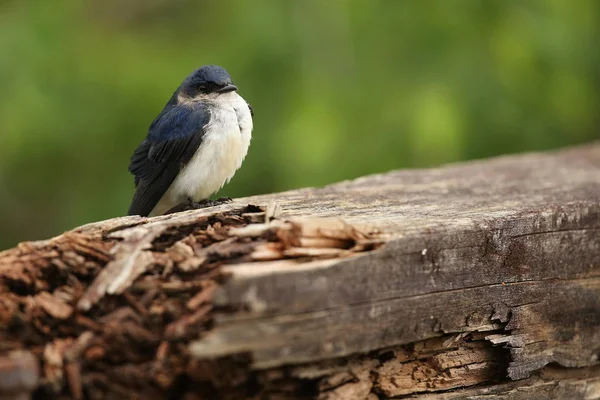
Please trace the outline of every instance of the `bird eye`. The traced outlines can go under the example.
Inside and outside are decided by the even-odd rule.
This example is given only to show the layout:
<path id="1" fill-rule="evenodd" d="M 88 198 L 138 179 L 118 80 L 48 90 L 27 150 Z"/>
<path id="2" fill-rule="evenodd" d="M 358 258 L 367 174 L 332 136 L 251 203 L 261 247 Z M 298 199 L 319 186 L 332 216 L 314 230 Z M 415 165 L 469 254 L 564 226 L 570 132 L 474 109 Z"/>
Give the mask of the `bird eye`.
<path id="1" fill-rule="evenodd" d="M 199 91 L 204 92 L 206 91 L 207 87 L 204 85 L 198 85 L 197 88 Z"/>

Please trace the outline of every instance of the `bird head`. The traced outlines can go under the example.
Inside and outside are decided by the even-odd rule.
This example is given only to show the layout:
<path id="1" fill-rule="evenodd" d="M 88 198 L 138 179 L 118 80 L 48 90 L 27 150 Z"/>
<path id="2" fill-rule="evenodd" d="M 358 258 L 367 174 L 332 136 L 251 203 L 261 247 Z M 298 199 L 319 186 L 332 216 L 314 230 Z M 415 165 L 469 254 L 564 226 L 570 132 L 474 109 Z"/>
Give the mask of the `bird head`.
<path id="1" fill-rule="evenodd" d="M 189 75 L 183 82 L 180 88 L 180 95 L 188 99 L 216 97 L 216 96 L 234 91 L 238 89 L 232 82 L 230 75 L 224 68 L 214 65 L 207 65 L 198 69 Z"/>

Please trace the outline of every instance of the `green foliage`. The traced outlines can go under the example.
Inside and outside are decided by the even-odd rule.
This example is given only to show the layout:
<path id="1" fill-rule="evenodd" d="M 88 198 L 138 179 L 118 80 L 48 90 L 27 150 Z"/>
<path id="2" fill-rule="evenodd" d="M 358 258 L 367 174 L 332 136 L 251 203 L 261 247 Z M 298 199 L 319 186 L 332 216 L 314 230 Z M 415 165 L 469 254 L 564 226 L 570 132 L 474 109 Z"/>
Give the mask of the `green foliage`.
<path id="1" fill-rule="evenodd" d="M 546 149 L 598 139 L 600 99 L 600 54 L 597 50 L 600 21 L 600 1 L 541 0 L 537 1 L 495 0 L 277 0 L 195 1 L 190 0 L 0 1 L 0 241 L 0 249 L 22 240 L 43 238 L 87 222 L 122 215 L 127 209 L 134 185 L 127 169 L 130 153 L 143 138 L 150 123 L 187 73 L 204 64 L 218 64 L 226 67 L 255 111 L 254 140 L 242 169 L 220 195 L 239 196 L 313 186 L 397 168 L 434 166 L 442 163 L 514 152 Z"/>

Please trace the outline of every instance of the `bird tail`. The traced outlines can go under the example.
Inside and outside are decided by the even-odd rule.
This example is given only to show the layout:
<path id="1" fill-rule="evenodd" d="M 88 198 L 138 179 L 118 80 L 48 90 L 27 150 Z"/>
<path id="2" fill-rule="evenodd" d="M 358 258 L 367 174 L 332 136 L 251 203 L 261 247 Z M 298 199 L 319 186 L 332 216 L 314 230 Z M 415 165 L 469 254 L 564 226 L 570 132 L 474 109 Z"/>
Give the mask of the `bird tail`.
<path id="1" fill-rule="evenodd" d="M 128 210 L 128 215 L 138 215 L 144 217 L 148 217 L 155 205 L 149 200 L 151 200 L 148 195 L 149 193 L 148 186 L 138 184 L 132 200 Z"/>

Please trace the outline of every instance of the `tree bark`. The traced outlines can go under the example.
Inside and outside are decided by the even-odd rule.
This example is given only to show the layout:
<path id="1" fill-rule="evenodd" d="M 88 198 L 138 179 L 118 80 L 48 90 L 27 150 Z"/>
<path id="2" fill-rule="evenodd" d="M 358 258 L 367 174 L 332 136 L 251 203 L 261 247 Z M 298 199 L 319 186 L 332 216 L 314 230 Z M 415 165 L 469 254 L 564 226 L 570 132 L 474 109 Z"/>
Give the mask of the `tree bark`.
<path id="1" fill-rule="evenodd" d="M 32 391 L 35 398 L 211 398 L 230 399 L 287 398 L 351 399 L 404 398 L 450 399 L 600 398 L 600 143 L 552 152 L 502 157 L 423 170 L 394 171 L 329 186 L 240 199 L 226 205 L 151 218 L 125 217 L 85 225 L 46 241 L 24 243 L 0 254 L 0 370 L 22 379 L 36 377 L 35 364 L 15 364 L 15 354 L 28 354 L 41 361 L 41 377 L 35 386 L 0 381 L 0 395 Z"/>

